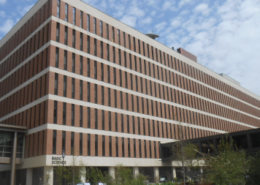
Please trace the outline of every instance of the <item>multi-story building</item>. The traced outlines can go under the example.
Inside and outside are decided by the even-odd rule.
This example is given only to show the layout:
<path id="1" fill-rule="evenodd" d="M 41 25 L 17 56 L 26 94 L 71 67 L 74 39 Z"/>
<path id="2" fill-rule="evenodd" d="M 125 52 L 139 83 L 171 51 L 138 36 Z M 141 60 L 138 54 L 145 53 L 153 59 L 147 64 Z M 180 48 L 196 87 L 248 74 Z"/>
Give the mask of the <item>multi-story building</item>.
<path id="1" fill-rule="evenodd" d="M 160 159 L 160 144 L 177 140 L 180 126 L 186 139 L 190 139 L 237 131 L 259 128 L 260 124 L 260 97 L 248 91 L 224 75 L 217 74 L 196 62 L 196 57 L 182 49 L 177 52 L 166 46 L 79 0 L 39 0 L 31 10 L 22 18 L 0 42 L 0 120 L 1 126 L 0 139 L 0 162 L 6 165 L 0 164 L 0 180 L 9 184 L 3 179 L 16 176 L 16 183 L 37 184 L 48 170 L 51 179 L 55 179 L 54 169 L 64 149 L 66 166 L 70 166 L 73 156 L 77 156 L 89 166 L 106 167 L 112 176 L 116 165 L 121 164 L 133 168 L 134 173 L 151 171 L 154 178 L 169 170 L 175 175 L 175 168 L 169 163 L 165 164 Z M 13 138 L 18 138 L 18 146 L 15 150 L 16 139 L 11 142 Z M 16 156 L 10 151 L 16 151 Z"/>

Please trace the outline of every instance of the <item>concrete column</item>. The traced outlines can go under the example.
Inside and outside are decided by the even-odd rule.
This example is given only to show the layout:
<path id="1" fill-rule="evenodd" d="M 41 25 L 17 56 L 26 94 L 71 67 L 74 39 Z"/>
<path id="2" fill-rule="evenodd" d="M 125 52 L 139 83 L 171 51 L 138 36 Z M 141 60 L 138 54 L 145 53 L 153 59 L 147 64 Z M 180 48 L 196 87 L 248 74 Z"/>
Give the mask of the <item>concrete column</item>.
<path id="1" fill-rule="evenodd" d="M 109 170 L 108 171 L 110 176 L 114 179 L 115 179 L 115 167 L 109 167 Z"/>
<path id="2" fill-rule="evenodd" d="M 159 174 L 159 168 L 158 167 L 154 167 L 154 183 L 158 183 L 159 181 L 159 177 L 160 179 Z"/>
<path id="3" fill-rule="evenodd" d="M 53 166 L 46 166 L 48 167 L 44 167 L 44 175 L 43 182 L 44 180 L 44 185 L 53 185 L 54 171 Z"/>
<path id="4" fill-rule="evenodd" d="M 139 168 L 137 167 L 133 167 L 133 176 L 136 177 L 139 175 Z"/>
<path id="5" fill-rule="evenodd" d="M 32 179 L 33 173 L 33 169 L 27 169 L 26 172 L 26 185 L 32 185 Z"/>
<path id="6" fill-rule="evenodd" d="M 177 178 L 176 172 L 176 168 L 174 167 L 172 167 L 172 173 L 173 179 L 176 178 Z"/>
<path id="7" fill-rule="evenodd" d="M 86 183 L 86 170 L 85 166 L 82 170 L 82 173 L 80 179 L 82 180 L 80 181 L 84 183 L 85 181 Z"/>
<path id="8" fill-rule="evenodd" d="M 16 155 L 17 139 L 17 132 L 14 133 L 13 142 L 12 156 L 11 167 L 11 185 L 15 185 L 15 179 L 16 163 Z"/>

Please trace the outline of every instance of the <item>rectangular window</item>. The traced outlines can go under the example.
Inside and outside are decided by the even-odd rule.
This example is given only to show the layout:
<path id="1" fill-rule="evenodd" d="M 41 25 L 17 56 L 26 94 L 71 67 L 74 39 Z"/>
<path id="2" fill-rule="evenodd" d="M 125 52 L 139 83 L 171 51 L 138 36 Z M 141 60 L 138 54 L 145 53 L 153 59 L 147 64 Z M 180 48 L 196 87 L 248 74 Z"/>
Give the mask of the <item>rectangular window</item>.
<path id="1" fill-rule="evenodd" d="M 95 156 L 98 156 L 98 135 L 95 135 Z"/>
<path id="2" fill-rule="evenodd" d="M 129 110 L 128 101 L 128 93 L 126 93 L 126 100 L 125 98 L 126 102 L 126 109 Z"/>
<path id="3" fill-rule="evenodd" d="M 95 102 L 97 105 L 97 93 L 98 95 L 97 90 L 97 84 L 95 84 Z"/>
<path id="4" fill-rule="evenodd" d="M 60 40 L 60 25 L 61 24 L 57 23 L 56 28 L 56 41 L 59 42 Z"/>
<path id="5" fill-rule="evenodd" d="M 67 78 L 68 77 L 64 76 L 63 90 L 63 96 L 66 97 L 67 93 Z"/>
<path id="6" fill-rule="evenodd" d="M 105 130 L 104 115 L 104 110 L 102 110 L 102 130 Z"/>
<path id="7" fill-rule="evenodd" d="M 111 112 L 109 112 L 109 131 L 111 131 Z"/>
<path id="8" fill-rule="evenodd" d="M 127 132 L 128 134 L 130 130 L 129 119 L 129 115 L 127 115 Z"/>
<path id="9" fill-rule="evenodd" d="M 102 105 L 104 105 L 104 87 L 102 85 L 101 92 L 102 96 L 101 94 L 102 97 Z"/>
<path id="10" fill-rule="evenodd" d="M 57 0 L 57 17 L 60 18 L 60 0 Z"/>
<path id="11" fill-rule="evenodd" d="M 156 145 L 156 141 L 154 141 L 154 150 L 155 158 L 157 158 L 157 152 Z"/>
<path id="12" fill-rule="evenodd" d="M 111 95 L 110 88 L 108 88 L 108 106 L 111 107 Z"/>
<path id="13" fill-rule="evenodd" d="M 66 103 L 63 103 L 63 125 L 66 125 Z"/>
<path id="14" fill-rule="evenodd" d="M 87 137 L 87 141 L 88 145 L 87 143 L 88 151 L 88 156 L 90 156 L 90 152 L 91 144 L 90 135 L 89 133 Z"/>
<path id="15" fill-rule="evenodd" d="M 130 159 L 131 155 L 130 143 L 130 139 L 128 137 L 128 156 Z M 135 142 L 135 139 L 134 140 Z"/>
<path id="16" fill-rule="evenodd" d="M 103 37 L 103 23 L 104 22 L 100 21 L 100 36 Z"/>
<path id="17" fill-rule="evenodd" d="M 128 35 L 129 47 L 130 51 L 131 49 L 131 39 L 130 35 Z"/>
<path id="18" fill-rule="evenodd" d="M 124 52 L 124 67 L 127 67 L 126 54 L 126 52 Z"/>
<path id="19" fill-rule="evenodd" d="M 133 40 L 134 50 L 136 53 L 136 46 L 135 37 L 133 37 Z"/>
<path id="20" fill-rule="evenodd" d="M 108 64 L 107 69 L 107 78 L 109 84 L 110 82 L 110 66 Z"/>
<path id="21" fill-rule="evenodd" d="M 119 75 L 120 87 L 122 87 L 122 72 L 123 71 L 119 70 Z"/>
<path id="22" fill-rule="evenodd" d="M 121 105 L 121 109 L 123 109 L 123 94 L 121 90 L 120 95 Z"/>
<path id="23" fill-rule="evenodd" d="M 140 40 L 138 38 L 138 45 L 139 55 L 141 53 L 141 49 Z"/>
<path id="24" fill-rule="evenodd" d="M 75 30 L 73 30 L 72 44 L 72 47 L 75 48 L 75 45 L 76 40 L 75 36 L 76 38 Z"/>
<path id="25" fill-rule="evenodd" d="M 106 30 L 107 38 L 109 41 L 109 26 L 110 25 L 106 24 Z"/>
<path id="26" fill-rule="evenodd" d="M 97 79 L 97 63 L 98 62 L 94 61 L 94 78 Z"/>
<path id="27" fill-rule="evenodd" d="M 114 36 L 115 38 L 114 31 L 114 27 L 112 27 L 112 40 L 114 43 L 115 39 Z"/>
<path id="28" fill-rule="evenodd" d="M 117 113 L 115 113 L 115 127 L 116 133 L 118 130 L 118 120 Z"/>
<path id="29" fill-rule="evenodd" d="M 147 158 L 147 154 L 146 141 L 144 139 L 144 146 L 145 158 Z"/>
<path id="30" fill-rule="evenodd" d="M 91 115 L 89 106 L 87 110 L 88 112 L 88 118 L 87 125 L 88 123 L 88 128 L 90 128 L 90 124 L 91 116 L 90 118 Z"/>
<path id="31" fill-rule="evenodd" d="M 64 40 L 64 44 L 67 45 L 68 45 L 68 28 L 69 27 L 65 26 L 65 31 Z"/>
<path id="32" fill-rule="evenodd" d="M 94 39 L 94 55 L 97 56 L 97 41 L 98 40 Z"/>
<path id="33" fill-rule="evenodd" d="M 116 157 L 118 157 L 118 137 L 116 137 Z"/>
<path id="34" fill-rule="evenodd" d="M 54 91 L 55 95 L 58 95 L 58 75 L 59 74 L 55 73 L 55 90 Z"/>
<path id="35" fill-rule="evenodd" d="M 71 132 L 71 155 L 74 155 L 74 132 Z"/>
<path id="36" fill-rule="evenodd" d="M 113 47 L 113 63 L 117 62 L 115 60 L 115 47 Z"/>
<path id="37" fill-rule="evenodd" d="M 62 131 L 62 151 L 65 151 L 66 147 L 66 131 Z"/>
<path id="38" fill-rule="evenodd" d="M 110 135 L 109 138 L 109 156 L 112 157 L 112 140 Z"/>
<path id="39" fill-rule="evenodd" d="M 122 50 L 118 49 L 118 54 L 119 64 L 121 67 L 121 51 Z"/>
<path id="40" fill-rule="evenodd" d="M 104 74 L 103 63 L 101 63 L 101 80 L 104 81 Z"/>
<path id="41" fill-rule="evenodd" d="M 117 92 L 118 91 L 114 90 L 114 96 L 115 100 L 114 98 L 115 102 L 115 108 L 117 108 Z"/>
<path id="42" fill-rule="evenodd" d="M 83 51 L 83 33 L 80 33 L 80 50 Z"/>
<path id="43" fill-rule="evenodd" d="M 80 106 L 80 127 L 84 126 L 83 125 L 83 108 L 84 107 Z"/>
<path id="44" fill-rule="evenodd" d="M 141 148 L 142 150 L 141 144 L 141 140 L 139 138 L 139 155 L 141 159 L 142 157 L 142 151 Z"/>
<path id="45" fill-rule="evenodd" d="M 80 11 L 80 27 L 83 28 L 83 11 Z"/>
<path id="46" fill-rule="evenodd" d="M 73 6 L 73 23 L 75 26 L 76 22 L 76 10 Z"/>
<path id="47" fill-rule="evenodd" d="M 75 124 L 75 105 L 72 104 L 71 107 L 71 125 L 74 126 Z"/>
<path id="48" fill-rule="evenodd" d="M 57 135 L 57 131 L 55 130 L 53 130 L 53 154 L 56 154 L 56 149 Z"/>
<path id="49" fill-rule="evenodd" d="M 83 75 L 83 58 L 84 57 L 80 56 L 80 74 Z"/>
<path id="50" fill-rule="evenodd" d="M 105 136 L 102 136 L 102 155 L 105 156 Z"/>
<path id="51" fill-rule="evenodd" d="M 88 59 L 87 62 L 87 76 L 90 77 L 90 59 Z"/>
<path id="52" fill-rule="evenodd" d="M 80 138 L 79 145 L 79 155 L 82 156 L 83 152 L 83 142 L 82 141 L 83 135 L 84 134 L 80 133 L 80 137 L 79 140 Z"/>
<path id="53" fill-rule="evenodd" d="M 101 40 L 101 57 L 103 60 L 103 42 Z"/>
<path id="54" fill-rule="evenodd" d="M 87 31 L 90 31 L 90 15 L 87 15 Z"/>
<path id="55" fill-rule="evenodd" d="M 125 157 L 125 153 L 124 150 L 125 152 L 124 147 L 124 138 L 122 138 L 122 157 Z"/>
<path id="56" fill-rule="evenodd" d="M 91 54 L 90 53 L 90 36 L 88 36 L 87 39 L 87 53 Z"/>
<path id="57" fill-rule="evenodd" d="M 118 28 L 117 32 L 118 36 L 118 43 L 120 46 L 120 30 Z"/>
<path id="58" fill-rule="evenodd" d="M 72 94 L 72 98 L 75 99 L 75 80 L 76 79 L 72 78 L 72 88 L 71 86 Z"/>
<path id="59" fill-rule="evenodd" d="M 107 44 L 107 60 L 110 61 L 110 53 L 109 44 Z"/>
<path id="60" fill-rule="evenodd" d="M 68 4 L 65 4 L 65 21 L 69 22 L 68 21 Z"/>
<path id="61" fill-rule="evenodd" d="M 90 102 L 90 82 L 88 82 L 87 85 L 87 101 Z"/>
<path id="62" fill-rule="evenodd" d="M 124 118 L 122 113 L 121 116 L 121 132 L 124 132 Z"/>
<path id="63" fill-rule="evenodd" d="M 143 41 L 143 54 L 145 57 L 145 43 Z"/>
<path id="64" fill-rule="evenodd" d="M 94 18 L 94 34 L 96 34 L 96 18 Z"/>
<path id="65" fill-rule="evenodd" d="M 75 73 L 75 54 L 73 52 L 72 57 L 72 72 Z"/>
<path id="66" fill-rule="evenodd" d="M 114 85 L 116 85 L 116 68 L 112 68 L 114 69 Z"/>
<path id="67" fill-rule="evenodd" d="M 125 33 L 126 32 L 123 32 L 124 45 L 125 48 L 126 46 Z"/>
<path id="68" fill-rule="evenodd" d="M 57 124 L 57 101 L 54 101 L 54 109 L 53 120 L 54 124 Z"/>
<path id="69" fill-rule="evenodd" d="M 95 109 L 95 129 L 98 129 L 98 111 L 99 110 Z"/>

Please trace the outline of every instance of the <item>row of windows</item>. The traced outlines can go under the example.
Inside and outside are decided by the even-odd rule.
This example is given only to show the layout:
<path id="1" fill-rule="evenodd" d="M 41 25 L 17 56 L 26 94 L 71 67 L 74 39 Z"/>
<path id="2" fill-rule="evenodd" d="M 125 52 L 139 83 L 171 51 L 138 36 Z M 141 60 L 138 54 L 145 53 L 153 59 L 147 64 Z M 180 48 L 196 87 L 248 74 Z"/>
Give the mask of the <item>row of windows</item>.
<path id="1" fill-rule="evenodd" d="M 201 110 L 207 112 L 227 118 L 239 121 L 244 121 L 250 124 L 259 124 L 258 120 L 253 118 L 246 115 L 241 116 L 237 118 L 236 112 L 231 110 L 212 103 L 202 99 L 200 99 L 190 95 L 168 87 L 156 83 L 151 81 L 143 80 L 140 76 L 140 80 L 134 75 L 130 74 L 130 80 L 131 90 L 133 90 L 134 81 L 135 83 L 137 92 L 139 87 L 138 83 L 139 81 L 141 88 L 141 94 L 145 89 L 145 93 L 168 101 L 177 103 L 186 106 Z M 142 113 L 150 114 L 170 119 L 174 119 L 174 117 L 170 117 L 171 114 L 164 111 L 164 115 L 163 116 L 162 112 L 162 108 L 157 108 L 164 106 L 165 111 L 166 109 L 167 104 L 161 103 L 159 106 L 157 101 L 154 101 L 156 106 L 155 107 L 151 106 L 151 111 L 149 111 L 150 105 L 154 105 L 152 100 L 137 96 L 135 99 L 132 94 L 124 93 L 113 89 L 114 95 L 114 100 L 113 104 L 115 108 L 125 109 L 129 111 L 135 111 Z M 86 93 L 87 95 L 87 101 L 90 102 L 91 100 L 90 95 L 90 91 L 91 87 L 90 82 L 83 82 L 81 79 L 79 82 L 79 99 L 83 101 L 83 94 Z M 98 98 L 102 98 L 100 104 L 105 105 L 104 98 L 105 94 L 104 89 L 104 85 L 97 89 L 97 84 L 94 84 L 94 103 L 98 103 Z M 113 67 L 114 77 L 114 84 L 116 84 L 117 78 L 121 87 L 122 87 L 122 76 L 122 72 L 123 71 L 119 70 L 119 79 L 116 75 L 116 71 Z M 63 76 L 63 96 L 67 98 L 67 76 Z M 71 98 L 75 99 L 75 80 L 76 79 L 72 78 L 71 91 Z M 111 106 L 112 93 L 109 87 L 106 92 L 108 97 L 108 106 Z M 55 74 L 55 86 L 54 91 L 55 95 L 58 95 L 58 74 Z M 97 64 L 94 60 L 94 76 L 97 80 Z M 101 80 L 105 81 L 103 73 L 104 72 L 103 65 L 101 65 Z M 127 73 L 125 73 L 125 80 L 124 82 L 127 88 Z M 83 92 L 84 87 L 83 84 L 87 84 L 87 91 Z M 138 109 L 134 110 L 134 101 Z M 101 96 L 98 96 L 98 91 L 101 90 Z M 122 104 L 118 106 L 117 99 Z M 89 71 L 89 64 L 90 60 L 88 60 L 88 73 Z M 132 110 L 129 105 L 132 101 Z M 161 112 L 159 115 L 158 109 L 161 110 Z M 110 71 L 110 67 L 108 65 L 108 70 Z M 148 88 L 151 91 L 148 94 Z M 109 71 L 107 75 L 111 75 Z M 110 83 L 110 76 L 108 80 Z M 150 88 L 147 87 L 150 85 Z M 170 111 L 170 108 L 167 109 Z"/>
<path id="2" fill-rule="evenodd" d="M 168 123 L 132 116 L 117 113 L 113 112 L 95 109 L 88 107 L 77 106 L 76 110 L 74 104 L 61 103 L 62 110 L 58 110 L 58 103 L 56 100 L 54 103 L 54 108 L 53 121 L 56 125 L 58 122 L 58 111 L 60 112 L 59 123 L 65 125 L 77 126 L 87 128 L 126 133 L 142 135 L 157 137 L 170 138 L 177 138 L 177 132 L 174 125 Z M 177 120 L 181 122 L 184 122 L 205 127 L 228 131 L 232 131 L 238 128 L 237 124 L 233 124 L 226 122 L 224 123 L 218 119 L 213 118 L 208 116 L 201 115 L 184 109 L 172 108 L 175 109 Z M 191 138 L 195 138 L 199 137 L 197 134 L 192 132 L 193 128 L 189 129 L 185 127 L 182 129 L 188 132 Z M 77 111 L 77 120 L 75 120 L 75 115 Z M 70 111 L 69 116 L 67 111 Z"/>
<path id="3" fill-rule="evenodd" d="M 201 71 L 190 66 L 180 61 L 182 65 L 178 66 L 178 70 L 183 73 L 193 77 L 207 84 L 215 87 L 223 91 L 232 95 L 233 96 L 237 96 L 239 92 L 239 97 L 246 101 L 250 101 L 254 105 L 253 98 L 241 92 L 222 82 L 206 74 Z M 136 45 L 137 43 L 138 44 L 138 51 L 140 55 L 141 53 L 141 46 L 142 48 L 143 54 L 145 57 L 147 52 L 148 57 L 159 62 L 158 58 L 160 58 L 161 64 L 163 60 L 165 66 L 168 60 L 168 67 L 173 67 L 170 64 L 169 59 L 169 55 L 164 53 L 159 50 L 159 56 L 156 47 L 155 49 L 155 54 L 152 45 L 151 47 L 151 51 L 150 53 L 149 46 L 149 45 L 142 42 L 143 43 L 142 45 L 139 39 L 137 39 L 138 41 L 136 44 L 136 40 L 134 36 L 133 39 L 133 46 L 134 46 L 133 50 L 137 53 Z M 117 29 L 117 41 L 120 46 L 121 44 L 121 40 L 120 31 L 121 30 Z M 80 27 L 83 28 L 83 13 L 84 12 L 80 11 Z M 93 21 L 94 33 L 97 34 L 96 26 L 97 22 L 95 17 L 93 17 Z M 103 37 L 103 23 L 104 22 L 100 21 L 100 36 Z M 87 29 L 89 32 L 90 28 L 90 17 L 91 16 L 87 15 Z M 115 29 L 116 28 L 112 27 L 112 41 L 115 41 Z M 126 35 L 124 31 L 123 34 L 123 39 L 124 43 L 122 44 L 125 48 L 126 46 Z M 73 8 L 73 23 L 75 26 L 75 19 L 76 15 L 75 14 L 76 10 L 77 9 Z M 190 69 L 188 68 L 193 68 L 193 69 L 196 73 L 195 75 L 191 74 L 188 70 L 186 72 L 186 69 Z M 130 50 L 131 48 L 131 41 L 130 36 L 129 34 L 128 46 Z M 109 39 L 109 33 L 108 24 L 106 24 L 107 32 L 107 39 Z M 57 17 L 59 17 L 59 13 L 57 11 Z M 69 20 L 65 18 L 65 22 Z M 67 8 L 68 4 L 66 4 Z M 258 103 L 260 103 L 259 100 Z M 66 11 L 65 14 L 67 13 Z M 182 69 L 179 68 L 181 67 Z"/>
<path id="4" fill-rule="evenodd" d="M 114 147 L 115 149 L 115 157 L 119 157 L 119 148 L 121 148 L 122 152 L 120 157 L 130 157 L 137 158 L 137 156 L 140 158 L 157 158 L 157 152 L 158 148 L 157 143 L 156 141 L 149 141 L 143 140 L 137 139 L 133 139 L 133 146 L 132 146 L 134 150 L 133 155 L 131 155 L 131 145 L 130 138 L 121 138 L 115 137 L 115 146 L 111 146 L 113 145 L 111 136 L 110 135 L 108 141 L 108 145 L 106 145 L 106 143 L 105 136 L 101 136 L 101 146 L 102 156 L 106 156 L 106 152 L 108 148 L 108 156 L 112 158 L 112 151 Z M 92 142 L 93 137 L 91 137 L 91 134 L 87 134 L 87 155 L 91 157 L 91 149 L 95 148 L 94 149 L 95 151 L 94 155 L 99 157 L 99 141 L 100 137 L 97 136 L 99 135 L 94 135 L 94 141 Z M 79 155 L 82 156 L 83 154 L 83 134 L 79 132 L 79 140 L 75 140 L 75 133 L 71 131 L 70 145 L 71 143 L 71 155 L 74 155 L 75 146 L 79 146 Z M 56 155 L 57 141 L 57 131 L 53 129 L 53 144 L 52 153 Z M 66 136 L 66 132 L 62 130 L 62 151 L 66 151 L 66 139 L 68 139 Z M 142 154 L 142 141 L 143 141 L 144 153 L 144 157 Z M 119 147 L 119 138 L 121 141 L 121 147 Z M 139 156 L 137 153 L 137 146 L 139 150 Z M 154 156 L 152 156 L 152 150 L 154 150 Z M 127 148 L 128 154 L 126 154 L 126 146 Z M 91 144 L 94 144 L 94 147 L 91 146 Z M 153 146 L 152 148 L 152 144 L 153 142 Z"/>

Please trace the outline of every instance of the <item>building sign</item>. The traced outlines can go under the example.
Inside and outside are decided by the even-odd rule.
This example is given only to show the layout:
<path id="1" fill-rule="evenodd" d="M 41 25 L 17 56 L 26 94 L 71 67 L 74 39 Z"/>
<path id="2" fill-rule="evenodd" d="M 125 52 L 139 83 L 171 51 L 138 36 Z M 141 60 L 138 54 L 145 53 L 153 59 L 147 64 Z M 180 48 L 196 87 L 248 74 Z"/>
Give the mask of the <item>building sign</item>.
<path id="1" fill-rule="evenodd" d="M 62 157 L 55 157 L 57 156 L 54 157 L 53 155 L 52 160 L 52 164 L 57 165 L 61 164 L 64 165 L 62 164 L 66 165 L 66 161 L 65 160 L 64 162 Z"/>

